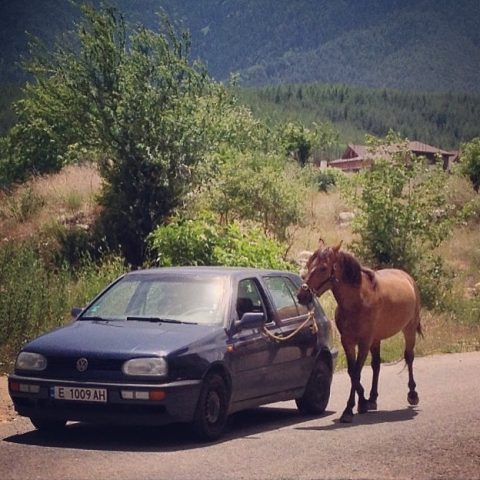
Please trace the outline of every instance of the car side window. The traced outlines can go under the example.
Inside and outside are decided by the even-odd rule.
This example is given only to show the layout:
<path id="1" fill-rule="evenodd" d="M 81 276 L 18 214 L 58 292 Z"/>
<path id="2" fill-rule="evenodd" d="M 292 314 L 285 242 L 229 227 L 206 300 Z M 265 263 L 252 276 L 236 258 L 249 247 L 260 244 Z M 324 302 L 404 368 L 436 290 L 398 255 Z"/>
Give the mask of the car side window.
<path id="1" fill-rule="evenodd" d="M 262 298 L 257 285 L 254 279 L 246 279 L 240 281 L 238 287 L 236 310 L 239 319 L 241 319 L 243 315 L 248 312 L 261 312 L 266 313 Z"/>
<path id="2" fill-rule="evenodd" d="M 301 306 L 295 299 L 296 292 L 295 287 L 291 281 L 291 280 L 286 277 L 267 277 L 264 279 L 267 287 L 271 295 L 274 305 L 281 320 L 298 316 L 307 313 L 306 308 Z"/>

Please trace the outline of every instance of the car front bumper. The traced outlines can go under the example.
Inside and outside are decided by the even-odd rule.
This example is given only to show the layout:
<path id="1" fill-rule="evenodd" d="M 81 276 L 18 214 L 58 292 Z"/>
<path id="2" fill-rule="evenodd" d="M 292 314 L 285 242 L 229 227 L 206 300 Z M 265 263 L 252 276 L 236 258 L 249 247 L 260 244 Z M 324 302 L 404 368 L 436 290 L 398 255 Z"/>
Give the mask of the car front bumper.
<path id="1" fill-rule="evenodd" d="M 160 384 L 139 384 L 91 382 L 80 382 L 29 377 L 14 374 L 9 376 L 9 392 L 18 415 L 39 419 L 77 421 L 126 425 L 160 425 L 176 422 L 189 422 L 193 419 L 201 388 L 201 380 L 186 380 Z M 106 402 L 97 402 L 70 400 L 61 400 L 54 398 L 54 387 L 62 387 L 66 388 L 106 390 Z M 163 392 L 161 400 L 154 399 L 148 400 L 150 391 Z M 135 394 L 138 399 L 133 399 L 131 392 L 141 392 L 141 395 Z"/>

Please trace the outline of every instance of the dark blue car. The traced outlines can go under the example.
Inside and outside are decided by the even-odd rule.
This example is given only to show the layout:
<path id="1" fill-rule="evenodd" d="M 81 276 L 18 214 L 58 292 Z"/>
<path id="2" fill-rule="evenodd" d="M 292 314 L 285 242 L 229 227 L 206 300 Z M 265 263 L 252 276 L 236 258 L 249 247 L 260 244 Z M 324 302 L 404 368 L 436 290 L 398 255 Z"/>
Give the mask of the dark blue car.
<path id="1" fill-rule="evenodd" d="M 327 407 L 336 355 L 331 343 L 331 326 L 317 301 L 308 308 L 297 303 L 296 292 L 301 282 L 300 277 L 288 272 L 233 268 L 193 267 L 153 269 L 131 272 L 119 278 L 82 310 L 71 324 L 41 336 L 25 345 L 17 358 L 14 372 L 9 378 L 9 391 L 17 413 L 30 418 L 34 426 L 40 430 L 62 429 L 68 421 L 78 421 L 119 424 L 158 425 L 173 422 L 191 422 L 199 437 L 209 440 L 217 439 L 224 431 L 228 415 L 239 410 L 277 401 L 295 399 L 301 413 L 321 414 Z"/>

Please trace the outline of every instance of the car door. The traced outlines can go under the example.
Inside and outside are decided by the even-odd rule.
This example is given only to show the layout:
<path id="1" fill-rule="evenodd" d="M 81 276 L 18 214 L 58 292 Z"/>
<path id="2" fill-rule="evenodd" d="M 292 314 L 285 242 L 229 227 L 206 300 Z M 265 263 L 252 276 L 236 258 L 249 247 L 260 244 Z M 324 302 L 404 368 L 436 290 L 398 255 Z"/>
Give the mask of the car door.
<path id="1" fill-rule="evenodd" d="M 243 328 L 239 330 L 235 330 L 230 339 L 232 352 L 230 356 L 232 373 L 232 403 L 267 396 L 278 391 L 275 372 L 277 371 L 278 355 L 280 348 L 279 344 L 269 339 L 265 334 L 262 327 L 253 328 Z M 265 326 L 277 334 L 281 334 L 274 315 L 259 281 L 255 278 L 246 278 L 239 281 L 235 296 L 235 315 L 239 320 L 245 312 L 263 312 L 265 316 Z"/>
<path id="2" fill-rule="evenodd" d="M 272 374 L 277 390 L 284 390 L 306 385 L 311 372 L 317 345 L 317 336 L 309 324 L 287 341 L 279 342 L 279 348 L 277 353 L 275 370 Z M 306 320 L 309 312 L 307 308 L 299 304 L 296 298 L 296 287 L 288 276 L 271 275 L 263 277 L 263 282 L 273 304 L 277 317 L 277 322 L 284 337 L 290 336 Z"/>

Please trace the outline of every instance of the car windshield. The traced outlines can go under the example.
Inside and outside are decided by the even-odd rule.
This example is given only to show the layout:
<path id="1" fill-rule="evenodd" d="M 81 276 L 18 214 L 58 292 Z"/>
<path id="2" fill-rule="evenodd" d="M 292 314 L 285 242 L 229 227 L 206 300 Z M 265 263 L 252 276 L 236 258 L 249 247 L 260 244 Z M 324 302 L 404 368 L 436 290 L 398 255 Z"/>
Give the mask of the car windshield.
<path id="1" fill-rule="evenodd" d="M 226 294 L 226 278 L 219 276 L 203 276 L 184 275 L 161 276 L 133 274 L 125 277 L 115 284 L 95 301 L 90 307 L 85 310 L 79 320 L 129 320 L 170 323 L 207 324 L 223 324 Z"/>

